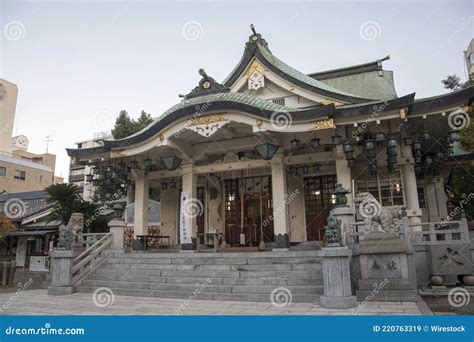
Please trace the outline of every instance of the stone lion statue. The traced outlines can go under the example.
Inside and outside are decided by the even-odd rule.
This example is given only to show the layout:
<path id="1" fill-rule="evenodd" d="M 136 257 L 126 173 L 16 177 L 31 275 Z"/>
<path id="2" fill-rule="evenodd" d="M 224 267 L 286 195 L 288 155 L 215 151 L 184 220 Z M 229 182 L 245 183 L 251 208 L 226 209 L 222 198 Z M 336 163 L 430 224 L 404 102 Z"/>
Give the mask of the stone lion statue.
<path id="1" fill-rule="evenodd" d="M 388 233 L 393 232 L 398 233 L 400 229 L 402 206 L 388 206 L 384 207 L 377 201 L 373 195 L 367 192 L 361 192 L 356 195 L 354 199 L 354 204 L 358 207 L 359 213 L 364 219 L 367 225 L 368 232 L 383 232 Z"/>

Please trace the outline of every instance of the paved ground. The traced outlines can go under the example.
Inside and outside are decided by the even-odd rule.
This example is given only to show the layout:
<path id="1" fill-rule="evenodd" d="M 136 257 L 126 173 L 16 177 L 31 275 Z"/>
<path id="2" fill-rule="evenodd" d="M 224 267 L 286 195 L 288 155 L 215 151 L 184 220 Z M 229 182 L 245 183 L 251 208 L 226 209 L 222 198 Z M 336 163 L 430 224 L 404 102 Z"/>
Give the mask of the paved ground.
<path id="1" fill-rule="evenodd" d="M 453 307 L 449 302 L 447 296 L 424 296 L 423 298 L 426 303 L 432 311 L 434 315 L 474 315 L 474 298 L 471 294 L 472 300 L 470 300 L 465 304 L 459 307 Z"/>
<path id="2" fill-rule="evenodd" d="M 355 315 L 420 315 L 421 311 L 418 305 L 412 302 L 397 302 L 389 303 L 375 302 L 369 303 L 365 306 L 360 305 L 354 309 L 337 310 L 333 309 L 325 309 L 313 304 L 293 304 L 283 307 L 276 307 L 269 303 L 191 300 L 186 306 L 184 299 L 152 298 L 121 296 L 115 296 L 112 304 L 105 307 L 95 306 L 92 294 L 78 293 L 72 295 L 53 297 L 47 295 L 45 290 L 31 290 L 19 294 L 11 293 L 0 293 L 0 315 L 173 315 L 177 314 L 186 315 Z M 98 297 L 95 302 L 103 303 L 110 302 L 111 297 Z"/>

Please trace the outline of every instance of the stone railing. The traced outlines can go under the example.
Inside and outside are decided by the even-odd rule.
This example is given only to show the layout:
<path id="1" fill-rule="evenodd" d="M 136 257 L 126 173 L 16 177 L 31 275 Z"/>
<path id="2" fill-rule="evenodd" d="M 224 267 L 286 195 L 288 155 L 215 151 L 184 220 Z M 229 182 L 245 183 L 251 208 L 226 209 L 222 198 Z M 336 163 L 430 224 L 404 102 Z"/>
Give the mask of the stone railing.
<path id="1" fill-rule="evenodd" d="M 422 227 L 422 230 L 417 231 L 411 230 L 411 244 L 414 246 L 422 246 L 446 244 L 467 243 L 469 242 L 469 236 L 467 222 L 466 218 L 459 221 L 450 221 L 447 225 L 443 222 L 428 222 L 424 223 L 410 224 L 410 228 L 415 227 Z"/>
<path id="2" fill-rule="evenodd" d="M 112 233 L 106 233 L 104 234 L 83 234 L 86 240 L 86 244 L 91 244 L 84 251 L 73 259 L 72 280 L 72 285 L 75 286 L 85 277 L 93 271 L 111 254 L 112 238 Z M 90 242 L 95 240 L 95 243 Z"/>

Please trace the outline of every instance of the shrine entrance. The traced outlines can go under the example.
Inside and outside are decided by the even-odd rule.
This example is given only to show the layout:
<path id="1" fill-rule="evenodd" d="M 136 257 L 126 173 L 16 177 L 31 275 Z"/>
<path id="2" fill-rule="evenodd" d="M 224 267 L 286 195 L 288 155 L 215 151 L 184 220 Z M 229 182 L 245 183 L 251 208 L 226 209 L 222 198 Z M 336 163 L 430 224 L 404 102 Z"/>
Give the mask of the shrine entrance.
<path id="1" fill-rule="evenodd" d="M 261 176 L 257 177 L 251 177 L 225 180 L 225 239 L 229 246 L 234 247 L 258 247 L 261 241 L 268 242 L 272 242 L 274 234 L 273 223 L 270 216 L 273 214 L 271 184 L 271 176 Z"/>

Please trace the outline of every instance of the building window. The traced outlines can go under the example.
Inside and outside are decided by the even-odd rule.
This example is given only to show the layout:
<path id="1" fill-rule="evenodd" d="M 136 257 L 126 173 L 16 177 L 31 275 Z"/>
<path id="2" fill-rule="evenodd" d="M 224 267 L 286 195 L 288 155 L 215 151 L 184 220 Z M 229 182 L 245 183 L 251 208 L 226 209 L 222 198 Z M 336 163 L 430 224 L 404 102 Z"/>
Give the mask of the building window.
<path id="1" fill-rule="evenodd" d="M 400 171 L 397 171 L 392 173 L 384 172 L 378 172 L 376 176 L 371 175 L 367 175 L 357 179 L 357 192 L 369 192 L 384 206 L 404 205 L 404 196 Z"/>
<path id="2" fill-rule="evenodd" d="M 2 177 L 6 176 L 6 168 L 4 167 L 0 167 L 0 177 Z"/>
<path id="3" fill-rule="evenodd" d="M 25 180 L 26 180 L 26 172 L 21 170 L 17 170 L 19 169 L 15 170 L 14 179 Z"/>
<path id="4" fill-rule="evenodd" d="M 418 195 L 419 207 L 422 209 L 426 209 L 426 197 L 425 190 L 424 186 L 420 186 L 418 187 L 417 188 Z"/>
<path id="5" fill-rule="evenodd" d="M 42 184 L 43 180 L 43 176 L 41 175 L 39 175 L 38 178 L 38 183 L 41 184 Z"/>
<path id="6" fill-rule="evenodd" d="M 285 106 L 285 98 L 279 98 L 277 99 L 273 99 L 272 101 L 273 103 L 278 105 Z"/>

